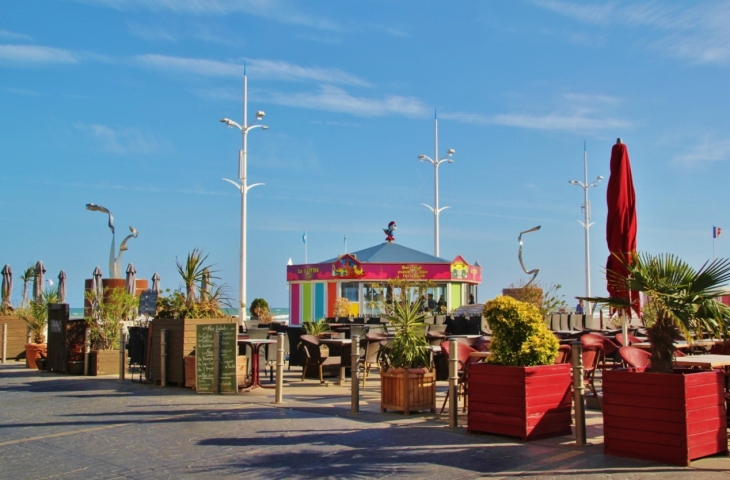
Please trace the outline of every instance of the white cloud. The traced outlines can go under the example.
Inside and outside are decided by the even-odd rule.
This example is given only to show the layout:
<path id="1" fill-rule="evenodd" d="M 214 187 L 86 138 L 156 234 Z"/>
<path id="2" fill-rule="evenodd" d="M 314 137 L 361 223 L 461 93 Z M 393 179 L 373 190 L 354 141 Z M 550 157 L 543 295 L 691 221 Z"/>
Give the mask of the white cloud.
<path id="1" fill-rule="evenodd" d="M 31 36 L 27 35 L 0 29 L 0 38 L 16 41 L 32 41 L 33 39 Z"/>
<path id="2" fill-rule="evenodd" d="M 106 152 L 117 154 L 150 154 L 157 153 L 165 149 L 161 143 L 150 134 L 144 132 L 137 128 L 113 128 L 99 124 L 76 124 L 75 126 L 78 130 L 89 133 L 99 144 Z"/>
<path id="3" fill-rule="evenodd" d="M 730 160 L 730 140 L 726 140 L 714 141 L 709 138 L 705 138 L 686 153 L 674 157 L 674 162 L 686 165 L 695 165 L 701 163 L 723 161 Z"/>
<path id="4" fill-rule="evenodd" d="M 166 29 L 155 26 L 151 26 L 133 23 L 128 25 L 128 29 L 131 34 L 139 38 L 146 40 L 172 42 L 176 42 L 177 38 L 176 34 Z"/>
<path id="5" fill-rule="evenodd" d="M 465 112 L 444 113 L 439 115 L 440 118 L 451 119 L 464 123 L 470 123 L 488 125 L 499 125 L 530 129 L 580 132 L 627 128 L 632 126 L 632 122 L 611 116 L 606 110 L 616 106 L 620 103 L 620 99 L 608 95 L 569 93 L 560 96 L 557 102 L 560 106 L 549 112 L 532 112 L 520 111 L 488 115 Z"/>
<path id="6" fill-rule="evenodd" d="M 421 101 L 414 97 L 392 96 L 381 98 L 370 98 L 353 96 L 341 88 L 329 85 L 323 85 L 318 93 L 293 93 L 273 92 L 266 97 L 270 102 L 288 106 L 346 113 L 358 116 L 376 117 L 391 115 L 400 115 L 410 117 L 422 117 L 429 114 L 430 108 L 426 107 Z"/>
<path id="7" fill-rule="evenodd" d="M 314 66 L 302 66 L 280 61 L 260 59 L 246 60 L 246 67 L 249 73 L 253 74 L 259 78 L 264 78 L 295 81 L 307 80 L 337 84 L 360 86 L 371 86 L 368 82 L 348 73 L 338 69 L 322 68 Z M 177 57 L 149 54 L 136 57 L 137 61 L 144 65 L 164 70 L 171 70 L 210 76 L 228 76 L 239 77 L 243 75 L 244 67 L 242 63 L 203 59 Z"/>
<path id="8" fill-rule="evenodd" d="M 716 64 L 725 65 L 730 64 L 730 1 L 726 0 L 693 4 L 686 8 L 687 4 L 669 5 L 655 1 L 644 3 L 621 6 L 617 1 L 590 4 L 586 4 L 557 0 L 547 0 L 534 3 L 537 5 L 581 22 L 595 25 L 640 28 L 642 35 L 650 35 L 652 30 L 661 32 L 658 39 L 642 42 L 649 47 L 667 55 L 686 59 L 696 63 Z"/>
<path id="9" fill-rule="evenodd" d="M 286 24 L 301 26 L 323 30 L 342 32 L 344 28 L 333 21 L 299 12 L 298 4 L 283 0 L 76 0 L 86 4 L 103 6 L 120 10 L 145 10 L 158 11 L 167 10 L 178 14 L 195 15 L 225 15 L 237 13 L 247 14 Z"/>
<path id="10" fill-rule="evenodd" d="M 73 64 L 79 62 L 79 56 L 76 54 L 67 50 L 41 46 L 23 45 L 0 45 L 0 64 L 32 66 L 30 65 L 53 64 Z"/>

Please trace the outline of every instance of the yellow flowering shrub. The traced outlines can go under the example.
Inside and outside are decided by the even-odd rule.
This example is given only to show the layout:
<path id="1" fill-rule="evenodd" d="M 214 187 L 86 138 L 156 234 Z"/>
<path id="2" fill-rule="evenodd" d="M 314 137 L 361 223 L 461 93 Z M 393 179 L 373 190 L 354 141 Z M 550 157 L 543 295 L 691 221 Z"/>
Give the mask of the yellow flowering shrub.
<path id="1" fill-rule="evenodd" d="M 522 302 L 506 296 L 498 296 L 485 304 L 483 313 L 492 331 L 492 338 L 490 349 L 493 354 L 489 359 L 489 363 L 501 365 L 520 366 L 548 365 L 553 363 L 558 352 L 559 342 L 545 324 L 538 308 L 528 303 Z"/>

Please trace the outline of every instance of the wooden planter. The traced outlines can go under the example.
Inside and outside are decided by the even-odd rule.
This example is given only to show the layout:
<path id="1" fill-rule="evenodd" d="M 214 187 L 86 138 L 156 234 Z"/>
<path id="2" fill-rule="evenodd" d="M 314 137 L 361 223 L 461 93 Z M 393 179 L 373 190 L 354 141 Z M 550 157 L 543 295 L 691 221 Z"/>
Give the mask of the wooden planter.
<path id="1" fill-rule="evenodd" d="M 483 432 L 518 437 L 524 441 L 571 434 L 571 376 L 569 364 L 521 367 L 494 365 L 483 363 L 469 364 L 468 379 L 468 403 L 469 407 L 467 430 L 471 432 Z"/>
<path id="2" fill-rule="evenodd" d="M 147 366 L 147 378 L 156 383 L 160 383 L 160 331 L 165 328 L 167 332 L 167 365 L 166 382 L 180 386 L 185 386 L 185 379 L 184 358 L 195 351 L 196 325 L 228 323 L 237 323 L 237 318 L 233 317 L 224 318 L 186 319 L 168 319 L 156 318 L 150 324 L 150 343 L 148 347 L 149 354 Z"/>
<path id="3" fill-rule="evenodd" d="M 606 370 L 603 378 L 604 454 L 651 460 L 671 464 L 688 466 L 691 460 L 714 454 L 728 451 L 726 411 L 724 393 L 724 373 L 716 371 L 679 370 L 671 374 L 664 374 L 626 370 Z"/>
<path id="4" fill-rule="evenodd" d="M 434 414 L 436 407 L 436 375 L 434 370 L 420 369 L 390 369 L 385 371 L 381 369 L 380 373 L 381 381 L 381 412 L 389 410 L 402 411 L 406 416 L 412 411 L 430 410 Z"/>
<path id="5" fill-rule="evenodd" d="M 119 364 L 120 350 L 92 350 L 89 354 L 89 375 L 93 376 L 104 375 L 119 375 Z"/>
<path id="6" fill-rule="evenodd" d="M 28 368 L 37 369 L 38 367 L 36 364 L 36 359 L 42 356 L 46 356 L 47 352 L 47 344 L 42 344 L 29 343 L 25 344 L 26 364 Z"/>
<path id="7" fill-rule="evenodd" d="M 7 340 L 7 346 L 6 357 L 8 360 L 12 359 L 19 360 L 25 357 L 25 346 L 28 341 L 28 324 L 18 316 L 0 316 L 0 334 L 2 333 L 2 324 L 7 324 L 7 331 L 8 335 Z"/>

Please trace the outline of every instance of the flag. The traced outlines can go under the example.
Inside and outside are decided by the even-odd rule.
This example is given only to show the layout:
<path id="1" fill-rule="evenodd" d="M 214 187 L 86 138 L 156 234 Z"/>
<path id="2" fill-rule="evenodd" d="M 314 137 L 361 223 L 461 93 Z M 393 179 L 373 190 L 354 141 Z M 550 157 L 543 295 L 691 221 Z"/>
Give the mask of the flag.
<path id="1" fill-rule="evenodd" d="M 722 228 L 713 226 L 713 239 L 716 238 L 718 238 L 721 234 L 721 229 Z"/>
<path id="2" fill-rule="evenodd" d="M 302 236 L 303 243 L 307 244 L 307 235 L 306 231 L 305 231 Z"/>

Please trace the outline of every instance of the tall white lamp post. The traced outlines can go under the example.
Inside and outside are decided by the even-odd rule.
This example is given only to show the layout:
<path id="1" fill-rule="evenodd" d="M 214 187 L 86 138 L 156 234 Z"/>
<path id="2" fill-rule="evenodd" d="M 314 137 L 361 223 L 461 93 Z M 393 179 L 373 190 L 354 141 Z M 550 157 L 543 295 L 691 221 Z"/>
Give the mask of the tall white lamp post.
<path id="1" fill-rule="evenodd" d="M 603 177 L 599 175 L 593 183 L 588 184 L 588 174 L 587 153 L 584 143 L 584 181 L 570 180 L 569 184 L 580 186 L 584 191 L 584 202 L 581 208 L 584 214 L 584 222 L 578 221 L 584 228 L 585 232 L 585 277 L 586 297 L 591 297 L 590 269 L 589 229 L 594 224 L 590 222 L 590 202 L 588 196 L 588 190 L 592 187 L 596 187 Z M 591 311 L 589 303 L 584 310 L 586 313 Z"/>
<path id="2" fill-rule="evenodd" d="M 452 155 L 455 153 L 455 149 L 449 149 L 446 156 L 438 159 L 438 121 L 435 115 L 434 122 L 434 157 L 432 158 L 425 155 L 419 155 L 418 158 L 421 162 L 426 161 L 430 162 L 434 167 L 434 206 L 432 207 L 426 204 L 422 204 L 434 213 L 434 256 L 439 257 L 440 250 L 439 243 L 439 215 L 441 211 L 450 207 L 443 207 L 439 208 L 439 193 L 438 168 L 440 164 L 444 162 L 453 163 Z"/>
<path id="3" fill-rule="evenodd" d="M 224 118 L 220 121 L 225 124 L 230 128 L 238 128 L 242 133 L 242 149 L 239 153 L 239 183 L 226 178 L 222 179 L 232 184 L 241 191 L 241 229 L 240 252 L 240 290 L 239 321 L 245 321 L 246 293 L 246 230 L 247 194 L 248 190 L 256 186 L 265 185 L 262 183 L 247 185 L 247 135 L 249 131 L 259 127 L 265 130 L 269 128 L 265 125 L 257 123 L 263 119 L 266 114 L 262 111 L 257 111 L 256 116 L 256 120 L 249 125 L 247 119 L 247 78 L 244 70 L 243 87 L 243 126 L 230 119 Z"/>

